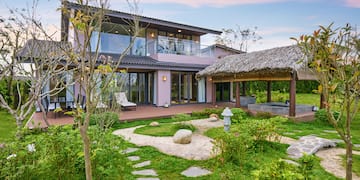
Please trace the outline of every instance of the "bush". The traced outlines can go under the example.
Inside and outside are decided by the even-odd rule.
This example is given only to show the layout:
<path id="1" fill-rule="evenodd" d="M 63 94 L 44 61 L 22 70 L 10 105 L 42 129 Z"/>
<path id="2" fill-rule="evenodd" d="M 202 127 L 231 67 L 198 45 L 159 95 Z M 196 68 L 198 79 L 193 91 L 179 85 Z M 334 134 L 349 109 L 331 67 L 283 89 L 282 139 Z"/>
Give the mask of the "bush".
<path id="1" fill-rule="evenodd" d="M 218 156 L 218 160 L 223 164 L 226 162 L 230 162 L 240 166 L 244 165 L 244 163 L 248 157 L 252 152 L 251 147 L 252 149 L 254 141 L 253 138 L 247 133 L 245 133 L 240 130 L 235 128 L 231 133 L 222 133 L 217 139 L 216 137 L 215 145 L 215 149 L 220 150 L 220 155 Z"/>
<path id="2" fill-rule="evenodd" d="M 180 129 L 187 129 L 192 131 L 193 133 L 196 129 L 192 124 L 182 123 L 176 123 L 174 127 L 176 131 L 175 132 Z"/>
<path id="3" fill-rule="evenodd" d="M 274 162 L 273 162 L 268 165 L 262 166 L 265 168 L 258 170 L 256 170 L 252 172 L 254 179 L 258 180 L 279 179 L 283 179 L 300 180 L 305 179 L 304 177 L 298 170 L 295 166 L 288 163 L 283 160 L 279 160 Z"/>
<path id="4" fill-rule="evenodd" d="M 21 140 L 17 140 L 7 144 L 5 148 L 0 149 L 0 179 L 47 179 L 50 177 L 54 179 L 84 179 L 85 175 L 84 157 L 81 138 L 78 130 L 74 130 L 69 126 L 50 127 L 47 132 L 35 135 L 30 135 L 26 136 Z M 131 167 L 123 162 L 128 162 L 126 158 L 122 153 L 116 152 L 126 148 L 124 146 L 124 141 L 120 138 L 111 134 L 111 132 L 100 132 L 96 127 L 90 127 L 88 132 L 91 140 L 91 156 L 93 176 L 96 179 L 120 179 L 124 174 L 124 170 Z M 30 152 L 27 146 L 34 143 L 35 151 Z M 16 157 L 6 159 L 12 154 L 16 154 Z"/>
<path id="5" fill-rule="evenodd" d="M 119 117 L 117 113 L 111 112 L 103 112 L 105 113 L 96 114 L 92 114 L 90 117 L 90 125 L 95 125 L 101 129 L 104 130 L 106 130 L 112 127 L 115 123 L 119 121 Z"/>
<path id="6" fill-rule="evenodd" d="M 316 122 L 323 125 L 331 125 L 328 119 L 328 118 L 327 114 L 326 109 L 321 109 L 316 112 L 315 113 L 315 122 Z M 333 116 L 337 119 L 339 116 L 340 115 L 339 112 L 335 112 L 337 111 L 333 112 Z"/>
<path id="7" fill-rule="evenodd" d="M 247 116 L 247 114 L 243 109 L 239 108 L 232 108 L 231 111 L 233 114 L 232 119 L 231 117 L 232 123 L 239 123 L 240 121 L 241 120 L 246 118 Z"/>

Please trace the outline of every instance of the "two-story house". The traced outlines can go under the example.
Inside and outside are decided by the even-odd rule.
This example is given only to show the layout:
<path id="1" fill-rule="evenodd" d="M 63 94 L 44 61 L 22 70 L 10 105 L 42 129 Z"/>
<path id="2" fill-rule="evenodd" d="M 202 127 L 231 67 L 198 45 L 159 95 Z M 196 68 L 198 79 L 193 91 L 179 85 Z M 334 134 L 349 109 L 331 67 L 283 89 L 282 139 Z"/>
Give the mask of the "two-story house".
<path id="1" fill-rule="evenodd" d="M 115 78 L 116 82 L 122 82 L 121 91 L 125 92 L 129 100 L 138 104 L 152 104 L 158 106 L 180 104 L 212 102 L 213 85 L 210 77 L 206 78 L 196 79 L 195 74 L 225 55 L 243 52 L 221 45 L 205 46 L 201 45 L 201 36 L 207 34 L 220 35 L 220 31 L 189 25 L 148 17 L 140 16 L 141 34 L 135 40 L 134 44 L 126 57 L 122 60 Z M 131 39 L 130 28 L 126 22 L 133 18 L 132 14 L 112 10 L 108 10 L 106 13 L 107 22 L 102 23 L 102 29 L 92 34 L 91 43 L 95 43 L 99 42 L 99 51 L 101 55 L 117 59 L 124 50 L 130 43 Z M 75 28 L 72 28 L 69 19 L 73 16 L 76 11 L 82 11 L 83 6 L 75 3 L 67 2 L 65 4 L 70 13 L 66 14 L 62 13 L 61 24 L 61 37 L 62 41 L 71 43 L 74 48 L 77 45 L 74 39 L 75 35 Z M 216 87 L 216 93 L 223 96 L 216 101 L 226 100 L 230 100 L 231 83 L 220 84 Z M 72 101 L 75 95 L 81 94 L 78 85 L 69 86 L 66 92 L 66 101 Z M 49 84 L 47 88 L 51 88 L 51 81 Z M 126 69 L 126 73 L 119 72 Z"/>

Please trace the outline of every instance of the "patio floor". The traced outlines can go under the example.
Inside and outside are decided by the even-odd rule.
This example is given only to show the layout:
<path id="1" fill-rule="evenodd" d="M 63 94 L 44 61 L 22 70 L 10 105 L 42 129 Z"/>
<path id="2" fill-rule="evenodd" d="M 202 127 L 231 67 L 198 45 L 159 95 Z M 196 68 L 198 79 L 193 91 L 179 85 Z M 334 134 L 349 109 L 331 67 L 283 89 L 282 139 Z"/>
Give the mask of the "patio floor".
<path id="1" fill-rule="evenodd" d="M 152 106 L 153 105 L 141 105 L 137 106 L 136 110 L 128 110 L 119 112 L 120 121 L 130 121 L 146 119 L 166 117 L 170 117 L 173 115 L 181 113 L 186 113 L 188 114 L 194 111 L 200 111 L 206 108 L 215 107 L 211 104 L 190 104 L 186 105 L 173 105 L 168 108 Z M 55 117 L 55 115 L 53 112 L 49 112 L 47 118 L 50 125 L 58 125 L 73 124 L 73 117 L 65 115 L 63 115 Z M 37 112 L 32 115 L 32 120 L 27 123 L 28 128 L 40 127 L 42 128 L 47 127 L 45 122 L 43 119 L 41 112 Z M 218 107 L 234 107 L 235 103 L 218 103 Z"/>
<path id="2" fill-rule="evenodd" d="M 215 107 L 211 104 L 188 104 L 186 105 L 174 105 L 167 108 L 161 107 L 157 107 L 150 105 L 139 105 L 136 110 L 128 110 L 119 112 L 120 121 L 131 121 L 147 119 L 166 117 L 170 117 L 173 115 L 181 113 L 185 113 L 189 114 L 194 111 L 200 111 L 206 108 L 210 108 Z M 47 117 L 50 125 L 58 125 L 73 124 L 73 117 L 66 115 L 57 115 L 56 119 L 53 112 L 49 112 Z M 45 122 L 43 119 L 41 112 L 37 112 L 33 114 L 33 115 L 30 121 L 27 122 L 27 125 L 30 129 L 35 127 L 39 127 L 43 128 L 47 127 Z M 308 112 L 310 113 L 298 114 L 295 118 L 296 121 L 306 121 L 313 120 L 314 116 L 314 112 Z M 217 107 L 228 107 L 233 108 L 235 105 L 235 103 L 225 102 L 227 103 L 217 103 Z"/>

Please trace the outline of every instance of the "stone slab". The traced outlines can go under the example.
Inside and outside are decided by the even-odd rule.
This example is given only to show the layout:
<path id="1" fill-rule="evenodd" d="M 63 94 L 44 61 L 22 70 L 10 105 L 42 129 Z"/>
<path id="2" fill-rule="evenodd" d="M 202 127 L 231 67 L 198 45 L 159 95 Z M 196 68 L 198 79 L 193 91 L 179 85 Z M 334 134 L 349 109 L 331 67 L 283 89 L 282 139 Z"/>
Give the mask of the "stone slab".
<path id="1" fill-rule="evenodd" d="M 155 170 L 151 169 L 144 169 L 146 170 L 133 171 L 132 174 L 135 175 L 151 176 L 158 176 Z"/>
<path id="2" fill-rule="evenodd" d="M 128 148 L 122 151 L 124 152 L 122 153 L 127 154 L 138 151 L 140 149 L 138 148 Z"/>
<path id="3" fill-rule="evenodd" d="M 147 166 L 151 164 L 151 163 L 150 159 L 149 161 L 146 161 L 133 165 L 134 168 L 139 168 Z"/>
<path id="4" fill-rule="evenodd" d="M 307 135 L 309 136 L 304 136 L 302 137 L 297 141 L 293 143 L 289 146 L 287 150 L 287 155 L 288 153 L 289 157 L 297 159 L 301 157 L 305 154 L 306 154 L 310 155 L 315 153 L 321 149 L 326 148 L 336 147 L 336 143 L 334 141 L 322 138 L 317 137 L 312 135 Z"/>
<path id="5" fill-rule="evenodd" d="M 323 132 L 330 133 L 337 133 L 337 131 L 335 130 L 323 130 Z"/>
<path id="6" fill-rule="evenodd" d="M 193 166 L 189 168 L 182 172 L 181 174 L 187 177 L 196 177 L 208 175 L 212 173 L 211 171 L 204 169 L 203 169 L 199 167 L 197 167 Z"/>
<path id="7" fill-rule="evenodd" d="M 130 157 L 126 157 L 131 161 L 136 161 L 140 160 L 140 157 L 138 156 L 128 156 Z"/>

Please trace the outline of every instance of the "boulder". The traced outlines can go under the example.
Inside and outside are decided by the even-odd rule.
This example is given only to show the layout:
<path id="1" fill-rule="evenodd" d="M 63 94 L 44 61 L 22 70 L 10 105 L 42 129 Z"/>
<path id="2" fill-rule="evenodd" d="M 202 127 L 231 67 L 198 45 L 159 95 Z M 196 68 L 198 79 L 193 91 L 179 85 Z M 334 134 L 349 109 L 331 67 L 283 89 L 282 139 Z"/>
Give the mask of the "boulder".
<path id="1" fill-rule="evenodd" d="M 160 125 L 159 122 L 153 121 L 155 122 L 151 122 L 149 125 L 149 126 L 156 127 Z"/>
<path id="2" fill-rule="evenodd" d="M 219 116 L 216 114 L 210 114 L 209 119 L 214 120 L 214 119 L 219 120 Z"/>
<path id="3" fill-rule="evenodd" d="M 191 143 L 192 137 L 192 131 L 187 129 L 182 129 L 178 130 L 174 135 L 173 138 L 173 142 L 179 144 L 187 144 Z"/>

